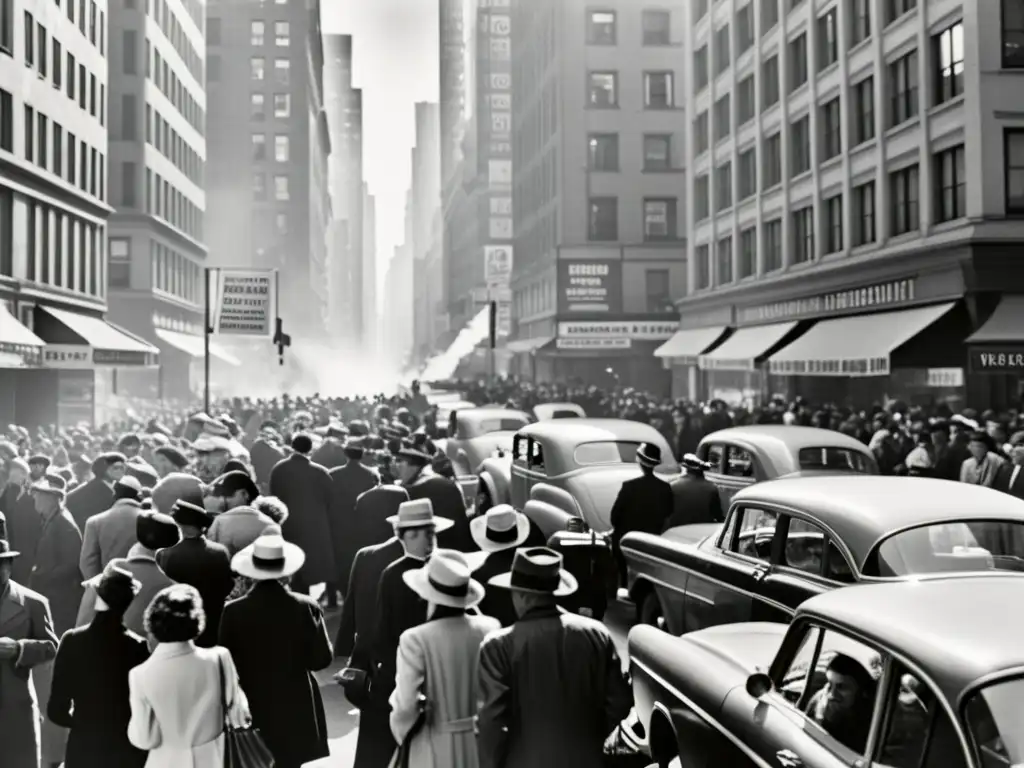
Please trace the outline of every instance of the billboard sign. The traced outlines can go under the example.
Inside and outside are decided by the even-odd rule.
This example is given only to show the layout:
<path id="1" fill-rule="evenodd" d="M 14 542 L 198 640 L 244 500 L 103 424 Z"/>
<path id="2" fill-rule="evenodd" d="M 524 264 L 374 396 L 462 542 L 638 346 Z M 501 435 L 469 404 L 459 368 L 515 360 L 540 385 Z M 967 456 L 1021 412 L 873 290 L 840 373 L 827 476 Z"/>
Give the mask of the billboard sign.
<path id="1" fill-rule="evenodd" d="M 277 310 L 277 285 L 276 272 L 272 270 L 232 269 L 217 269 L 213 274 L 215 281 L 212 292 L 211 325 L 214 334 L 240 336 L 251 338 L 274 338 Z"/>
<path id="2" fill-rule="evenodd" d="M 593 259 L 595 260 L 558 260 L 558 314 L 587 313 L 609 313 L 614 314 L 622 312 L 622 261 Z"/>

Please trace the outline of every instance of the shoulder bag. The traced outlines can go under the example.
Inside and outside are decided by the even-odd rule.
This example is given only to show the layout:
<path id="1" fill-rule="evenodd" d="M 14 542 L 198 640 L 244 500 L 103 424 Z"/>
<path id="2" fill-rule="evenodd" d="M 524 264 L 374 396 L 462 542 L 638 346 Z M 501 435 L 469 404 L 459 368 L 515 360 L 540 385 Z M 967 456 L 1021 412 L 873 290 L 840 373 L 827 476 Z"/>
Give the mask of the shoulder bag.
<path id="1" fill-rule="evenodd" d="M 230 723 L 226 693 L 226 680 L 222 657 L 217 657 L 220 676 L 222 710 L 224 721 L 224 768 L 274 768 L 275 758 L 263 741 L 257 729 L 251 725 L 243 728 L 235 728 Z"/>

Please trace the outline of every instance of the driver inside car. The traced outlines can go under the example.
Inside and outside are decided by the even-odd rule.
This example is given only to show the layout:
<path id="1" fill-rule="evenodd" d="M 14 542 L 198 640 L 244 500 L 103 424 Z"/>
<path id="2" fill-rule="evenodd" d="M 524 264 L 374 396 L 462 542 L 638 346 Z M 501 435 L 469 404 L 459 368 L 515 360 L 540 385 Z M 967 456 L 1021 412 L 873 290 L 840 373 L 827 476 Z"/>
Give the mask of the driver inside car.
<path id="1" fill-rule="evenodd" d="M 870 674 L 859 661 L 838 652 L 829 662 L 826 671 L 826 684 L 812 696 L 807 708 L 807 715 L 816 722 L 831 736 L 848 748 L 859 754 L 864 754 L 872 717 L 876 683 Z"/>

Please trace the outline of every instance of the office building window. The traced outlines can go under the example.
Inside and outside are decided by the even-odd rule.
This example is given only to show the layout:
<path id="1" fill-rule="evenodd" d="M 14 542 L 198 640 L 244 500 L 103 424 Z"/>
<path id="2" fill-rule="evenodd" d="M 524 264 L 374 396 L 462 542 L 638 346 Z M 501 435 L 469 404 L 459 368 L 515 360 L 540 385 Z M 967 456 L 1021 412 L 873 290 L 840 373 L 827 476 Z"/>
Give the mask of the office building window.
<path id="1" fill-rule="evenodd" d="M 122 66 L 124 74 L 131 75 L 137 75 L 137 34 L 135 30 L 131 29 L 126 29 L 122 31 Z"/>
<path id="2" fill-rule="evenodd" d="M 43 170 L 48 169 L 49 165 L 48 149 L 49 135 L 49 122 L 47 117 L 41 113 L 37 113 L 37 163 Z"/>
<path id="3" fill-rule="evenodd" d="M 250 61 L 251 79 L 255 81 L 261 81 L 265 80 L 266 74 L 266 60 L 262 57 L 252 57 Z"/>
<path id="4" fill-rule="evenodd" d="M 892 206 L 891 223 L 892 235 L 896 236 L 909 232 L 918 231 L 920 227 L 919 214 L 919 174 L 918 167 L 916 164 L 890 174 L 890 197 Z"/>
<path id="5" fill-rule="evenodd" d="M 123 206 L 130 208 L 134 208 L 136 204 L 136 185 L 137 167 L 134 162 L 124 162 L 121 166 L 122 175 L 121 182 L 121 202 Z"/>
<path id="6" fill-rule="evenodd" d="M 715 192 L 716 212 L 720 212 L 732 206 L 733 199 L 732 190 L 732 165 L 730 161 L 715 169 Z"/>
<path id="7" fill-rule="evenodd" d="M 738 200 L 742 201 L 754 195 L 757 188 L 757 176 L 756 147 L 752 146 L 738 155 L 737 164 L 738 192 Z"/>
<path id="8" fill-rule="evenodd" d="M 275 83 L 282 86 L 288 86 L 290 83 L 290 60 L 286 59 L 277 58 L 274 62 Z"/>
<path id="9" fill-rule="evenodd" d="M 614 241 L 618 239 L 618 200 L 614 197 L 591 197 L 589 203 L 588 240 L 593 241 Z"/>
<path id="10" fill-rule="evenodd" d="M 837 61 L 838 55 L 838 42 L 837 9 L 834 7 L 817 20 L 817 44 L 818 50 L 817 65 L 819 72 Z"/>
<path id="11" fill-rule="evenodd" d="M 709 123 L 708 111 L 704 111 L 697 116 L 694 121 L 694 140 L 695 150 L 698 155 L 708 150 L 710 144 Z"/>
<path id="12" fill-rule="evenodd" d="M 643 202 L 644 234 L 644 241 L 675 240 L 677 231 L 676 220 L 676 200 L 672 198 L 655 199 L 645 198 Z"/>
<path id="13" fill-rule="evenodd" d="M 288 47 L 290 44 L 290 26 L 288 21 L 275 21 L 275 45 L 278 47 Z"/>
<path id="14" fill-rule="evenodd" d="M 791 92 L 804 85 L 808 81 L 807 36 L 805 32 L 789 43 L 787 49 L 788 53 L 789 91 Z"/>
<path id="15" fill-rule="evenodd" d="M 738 57 L 751 48 L 754 40 L 753 19 L 753 13 L 754 3 L 750 2 L 739 10 L 736 14 L 737 56 Z"/>
<path id="16" fill-rule="evenodd" d="M 263 134 L 251 134 L 252 158 L 255 161 L 261 161 L 266 160 L 266 136 Z"/>
<path id="17" fill-rule="evenodd" d="M 761 0 L 760 6 L 761 8 L 761 30 L 763 36 L 776 26 L 779 20 L 779 9 L 778 0 Z"/>
<path id="18" fill-rule="evenodd" d="M 765 222 L 762 226 L 764 257 L 764 272 L 769 272 L 780 269 L 783 265 L 782 236 L 782 222 L 780 218 Z"/>
<path id="19" fill-rule="evenodd" d="M 731 236 L 727 236 L 718 240 L 716 244 L 717 280 L 717 284 L 721 285 L 731 283 L 733 270 L 732 267 L 732 260 L 733 252 Z"/>
<path id="20" fill-rule="evenodd" d="M 615 45 L 617 37 L 616 16 L 615 11 L 600 11 L 596 10 L 587 12 L 587 43 L 591 45 Z"/>
<path id="21" fill-rule="evenodd" d="M 273 97 L 274 109 L 274 118 L 288 118 L 290 115 L 290 94 L 284 93 L 275 93 Z"/>
<path id="22" fill-rule="evenodd" d="M 815 256 L 814 233 L 813 206 L 809 205 L 792 213 L 793 263 L 803 263 L 813 260 Z"/>
<path id="23" fill-rule="evenodd" d="M 754 76 L 750 75 L 738 83 L 736 92 L 737 100 L 737 126 L 742 126 L 754 117 L 756 109 L 755 89 Z"/>
<path id="24" fill-rule="evenodd" d="M 1007 214 L 1024 214 L 1024 129 L 1006 129 L 1004 133 L 1004 160 L 1006 169 L 1005 190 L 1005 205 Z"/>
<path id="25" fill-rule="evenodd" d="M 645 271 L 646 293 L 646 312 L 655 313 L 674 312 L 674 307 L 671 295 L 670 270 L 666 269 L 649 269 Z"/>
<path id="26" fill-rule="evenodd" d="M 9 152 L 14 152 L 14 136 L 13 131 L 14 111 L 12 94 L 6 90 L 0 89 L 0 149 Z"/>
<path id="27" fill-rule="evenodd" d="M 127 93 L 122 95 L 121 126 L 122 139 L 132 141 L 137 140 L 137 101 L 136 96 L 132 93 Z"/>
<path id="28" fill-rule="evenodd" d="M 265 43 L 265 37 L 266 25 L 264 21 L 260 20 L 252 20 L 250 23 L 250 44 L 254 47 L 262 47 Z"/>
<path id="29" fill-rule="evenodd" d="M 52 41 L 52 82 L 54 88 L 61 90 L 63 82 L 63 57 L 62 46 L 55 37 Z"/>
<path id="30" fill-rule="evenodd" d="M 875 138 L 874 85 L 873 77 L 868 77 L 854 85 L 851 90 L 853 105 L 853 140 L 854 146 Z"/>
<path id="31" fill-rule="evenodd" d="M 730 26 L 727 24 L 715 31 L 714 46 L 714 54 L 715 74 L 720 74 L 728 68 L 731 62 L 730 37 Z"/>
<path id="32" fill-rule="evenodd" d="M 588 105 L 593 108 L 612 108 L 618 106 L 617 95 L 617 84 L 618 74 L 614 72 L 590 72 L 588 76 Z"/>
<path id="33" fill-rule="evenodd" d="M 75 81 L 76 63 L 75 57 L 68 51 L 66 63 L 66 89 L 67 95 L 70 100 L 74 101 L 76 97 Z"/>
<path id="34" fill-rule="evenodd" d="M 851 0 L 850 22 L 851 26 L 850 33 L 850 47 L 854 47 L 871 36 L 871 7 L 874 0 Z"/>
<path id="35" fill-rule="evenodd" d="M 781 134 L 777 132 L 764 140 L 763 145 L 762 170 L 763 190 L 767 190 L 781 183 L 782 177 Z"/>
<path id="36" fill-rule="evenodd" d="M 261 120 L 265 119 L 265 95 L 262 93 L 252 92 L 250 98 L 250 110 L 251 118 L 255 120 Z"/>
<path id="37" fill-rule="evenodd" d="M 129 288 L 131 284 L 131 271 L 130 240 L 126 238 L 110 238 L 108 242 L 108 258 L 109 262 L 108 281 L 109 286 L 113 288 Z"/>
<path id="38" fill-rule="evenodd" d="M 48 68 L 47 43 L 47 31 L 41 22 L 37 24 L 37 60 L 39 76 L 45 80 Z"/>
<path id="39" fill-rule="evenodd" d="M 643 76 L 644 80 L 644 90 L 645 108 L 670 108 L 674 106 L 674 84 L 673 73 L 669 71 L 661 72 L 645 72 Z"/>
<path id="40" fill-rule="evenodd" d="M 5 2 L 0 5 L 0 49 L 13 56 L 14 48 L 14 3 Z M 8 195 L 3 204 L 4 205 L 10 205 L 10 198 Z M 4 249 L 0 245 L 0 253 Z"/>
<path id="41" fill-rule="evenodd" d="M 1001 31 L 1002 68 L 1024 68 L 1024 4 L 1017 0 L 1000 0 L 1002 6 L 1001 11 L 1002 26 Z"/>
<path id="42" fill-rule="evenodd" d="M 25 66 L 30 67 L 35 67 L 35 21 L 33 16 L 29 11 L 24 11 L 24 28 Z"/>
<path id="43" fill-rule="evenodd" d="M 274 152 L 276 162 L 289 162 L 290 156 L 290 145 L 288 135 L 275 135 Z"/>
<path id="44" fill-rule="evenodd" d="M 672 169 L 671 152 L 671 135 L 665 134 L 645 134 L 643 140 L 643 171 L 663 171 Z"/>
<path id="45" fill-rule="evenodd" d="M 696 246 L 694 255 L 696 264 L 696 280 L 698 289 L 705 289 L 710 287 L 711 279 L 710 246 L 706 244 Z"/>
<path id="46" fill-rule="evenodd" d="M 966 201 L 965 152 L 963 144 L 935 154 L 935 168 L 937 200 L 936 209 L 937 221 L 944 222 L 966 217 Z"/>
<path id="47" fill-rule="evenodd" d="M 709 80 L 708 57 L 708 50 L 706 44 L 694 53 L 694 82 L 696 91 L 699 91 L 708 85 Z"/>
<path id="48" fill-rule="evenodd" d="M 68 131 L 67 138 L 67 179 L 70 184 L 75 185 L 77 176 L 76 173 L 77 166 L 76 162 L 77 144 L 76 136 L 72 133 Z"/>
<path id="49" fill-rule="evenodd" d="M 693 0 L 691 7 L 693 12 L 692 16 L 692 20 L 694 23 L 700 20 L 707 14 L 710 0 Z"/>
<path id="50" fill-rule="evenodd" d="M 835 253 L 843 250 L 843 214 L 842 195 L 838 194 L 824 201 L 823 206 L 824 210 L 825 244 L 825 253 Z"/>
<path id="51" fill-rule="evenodd" d="M 958 22 L 933 38 L 934 61 L 937 67 L 935 86 L 936 86 L 935 103 L 939 104 L 962 95 L 964 88 L 964 61 L 963 22 Z"/>
<path id="52" fill-rule="evenodd" d="M 918 59 L 916 51 L 912 51 L 889 65 L 889 93 L 891 94 L 889 126 L 893 127 L 917 116 L 918 112 Z"/>
<path id="53" fill-rule="evenodd" d="M 853 243 L 854 247 L 874 243 L 876 238 L 875 193 L 875 182 L 871 181 L 860 185 L 853 189 L 853 197 L 854 207 L 853 214 L 854 224 Z"/>
<path id="54" fill-rule="evenodd" d="M 756 271 L 756 256 L 757 246 L 756 227 L 751 226 L 745 229 L 740 232 L 738 260 L 738 273 L 737 277 L 741 280 L 754 275 Z"/>
<path id="55" fill-rule="evenodd" d="M 648 10 L 642 10 L 642 43 L 646 46 L 662 46 L 671 44 L 671 12 L 667 10 Z"/>
<path id="56" fill-rule="evenodd" d="M 780 98 L 780 76 L 778 55 L 776 54 L 767 59 L 763 62 L 761 70 L 762 86 L 762 108 L 766 109 L 778 103 Z"/>
<path id="57" fill-rule="evenodd" d="M 805 115 L 791 124 L 790 131 L 790 178 L 794 177 L 810 170 L 811 155 L 810 150 L 810 135 L 809 116 Z"/>
<path id="58" fill-rule="evenodd" d="M 266 175 L 261 172 L 253 173 L 253 195 L 256 200 L 266 200 Z"/>
<path id="59" fill-rule="evenodd" d="M 64 173 L 63 142 L 63 129 L 55 120 L 52 124 L 52 151 L 53 157 L 52 172 L 63 178 Z"/>
<path id="60" fill-rule="evenodd" d="M 822 137 L 821 150 L 821 162 L 839 155 L 842 151 L 841 114 L 840 99 L 837 97 L 820 107 L 819 119 L 821 124 Z"/>
<path id="61" fill-rule="evenodd" d="M 894 21 L 917 7 L 917 0 L 884 0 L 886 12 L 885 16 L 886 24 L 892 23 Z"/>
<path id="62" fill-rule="evenodd" d="M 714 131 L 716 142 L 725 138 L 731 133 L 731 119 L 730 96 L 727 94 L 715 102 L 714 109 L 714 115 L 715 127 Z"/>
<path id="63" fill-rule="evenodd" d="M 619 170 L 619 139 L 618 134 L 598 134 L 590 134 L 588 141 L 589 155 L 589 168 L 595 171 L 614 172 Z"/>
<path id="64" fill-rule="evenodd" d="M 696 177 L 694 181 L 694 210 L 695 220 L 699 222 L 707 219 L 710 215 L 710 188 L 709 177 L 706 173 Z"/>

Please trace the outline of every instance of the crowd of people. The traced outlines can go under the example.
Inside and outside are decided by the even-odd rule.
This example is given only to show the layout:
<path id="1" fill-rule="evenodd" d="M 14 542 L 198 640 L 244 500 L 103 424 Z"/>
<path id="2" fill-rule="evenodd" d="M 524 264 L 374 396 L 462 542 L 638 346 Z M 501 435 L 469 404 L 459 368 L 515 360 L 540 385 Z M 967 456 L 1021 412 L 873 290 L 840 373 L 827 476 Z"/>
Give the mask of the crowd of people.
<path id="1" fill-rule="evenodd" d="M 531 541 L 530 523 L 520 510 L 501 504 L 473 517 L 437 442 L 446 436 L 428 397 L 417 386 L 392 397 L 220 401 L 209 413 L 193 412 L 67 429 L 9 426 L 0 442 L 0 740 L 4 768 L 222 765 L 229 741 L 255 728 L 278 768 L 292 768 L 328 755 L 326 716 L 315 673 L 346 658 L 337 680 L 360 713 L 356 768 L 384 768 L 390 764 L 498 768 L 601 764 L 610 735 L 632 708 L 631 689 L 600 611 L 583 610 L 573 597 L 585 589 L 555 544 Z M 894 402 L 865 412 L 774 401 L 757 410 L 730 409 L 724 402 L 676 403 L 632 390 L 606 391 L 581 384 L 536 387 L 510 379 L 489 383 L 446 382 L 470 401 L 527 409 L 541 402 L 575 402 L 590 415 L 637 419 L 658 426 L 695 483 L 708 467 L 691 455 L 703 435 L 726 426 L 754 423 L 812 425 L 847 432 L 869 444 L 883 472 L 937 476 L 992 486 L 1024 497 L 1024 434 L 1019 413 L 925 411 Z M 644 501 L 661 458 L 655 445 L 637 451 L 643 475 L 624 485 L 613 512 L 612 548 Z M 341 606 L 340 630 L 330 638 L 324 610 Z M 712 520 L 722 514 L 713 488 L 700 496 Z M 674 498 L 659 486 L 661 507 L 671 511 Z M 309 595 L 321 583 L 326 586 L 319 601 Z"/>

